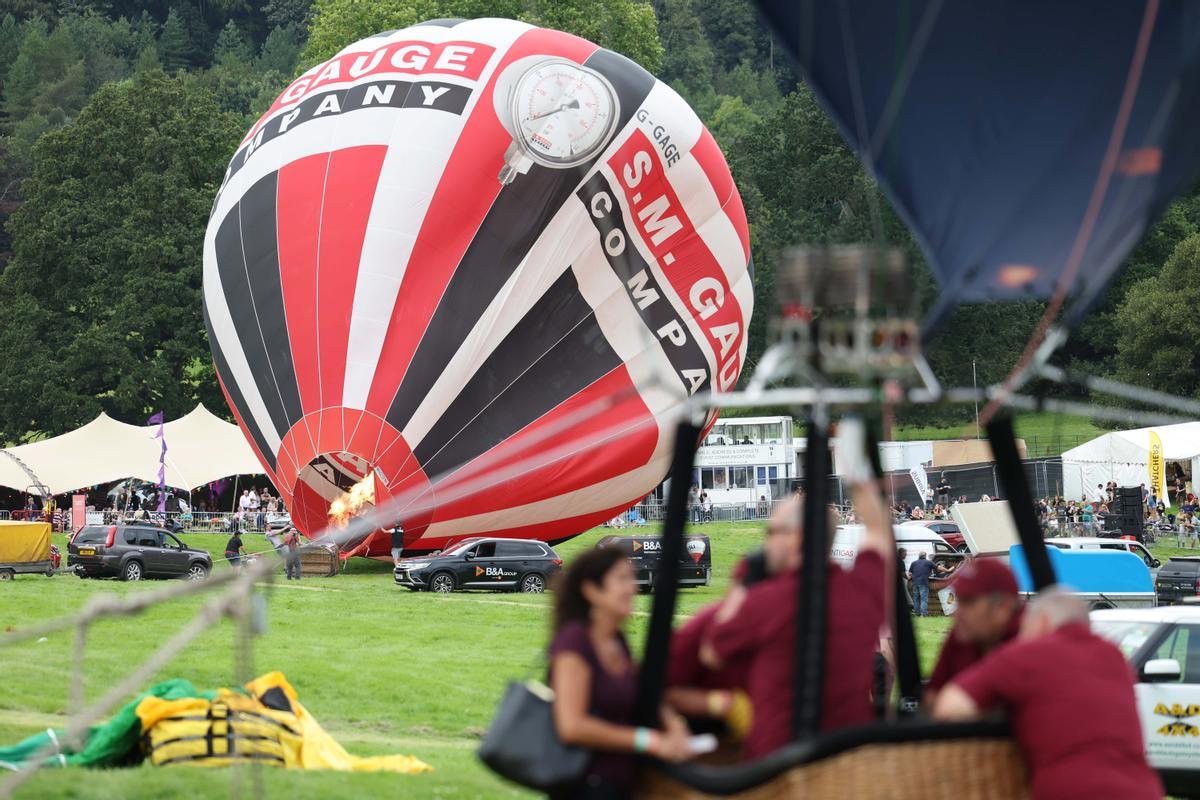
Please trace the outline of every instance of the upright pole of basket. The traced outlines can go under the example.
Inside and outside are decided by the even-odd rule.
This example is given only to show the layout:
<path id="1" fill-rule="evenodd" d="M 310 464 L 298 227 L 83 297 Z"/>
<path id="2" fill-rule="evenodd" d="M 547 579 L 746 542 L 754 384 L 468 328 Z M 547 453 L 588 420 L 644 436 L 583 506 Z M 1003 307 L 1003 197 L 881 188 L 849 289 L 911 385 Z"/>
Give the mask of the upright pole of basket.
<path id="1" fill-rule="evenodd" d="M 989 440 L 996 463 L 999 481 L 1013 518 L 1029 570 L 1034 590 L 1039 591 L 1056 582 L 1054 570 L 1049 558 L 1041 529 L 1034 508 L 1034 501 L 1024 474 L 1020 454 L 1017 447 L 1012 419 L 1008 414 L 995 414 L 986 425 Z"/>
<path id="2" fill-rule="evenodd" d="M 804 480 L 805 492 L 802 515 L 802 562 L 798 587 L 796 622 L 795 674 L 792 736 L 794 740 L 812 737 L 820 731 L 824 682 L 824 658 L 826 647 L 826 623 L 829 539 L 827 502 L 828 498 L 829 446 L 828 424 L 823 407 L 817 405 L 807 422 Z"/>
<path id="3" fill-rule="evenodd" d="M 694 453 L 702 430 L 688 418 L 684 418 L 677 426 L 661 548 L 653 589 L 653 604 L 636 696 L 635 721 L 638 726 L 657 727 L 660 722 L 658 713 L 665 684 L 681 561 L 684 554 L 684 531 L 686 523 L 688 493 L 691 484 Z"/>

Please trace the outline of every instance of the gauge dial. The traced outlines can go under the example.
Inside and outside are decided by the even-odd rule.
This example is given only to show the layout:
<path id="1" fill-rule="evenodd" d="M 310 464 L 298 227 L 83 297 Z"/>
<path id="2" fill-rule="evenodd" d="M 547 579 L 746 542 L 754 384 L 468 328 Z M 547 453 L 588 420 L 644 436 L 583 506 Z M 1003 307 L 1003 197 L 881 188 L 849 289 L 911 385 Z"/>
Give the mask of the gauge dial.
<path id="1" fill-rule="evenodd" d="M 615 124 L 617 115 L 617 102 L 611 86 L 605 78 L 594 71 L 567 61 L 549 60 L 530 68 L 521 78 L 514 94 L 513 118 L 516 124 L 516 137 L 531 158 L 548 166 L 563 167 L 576 165 L 587 160 L 600 151 L 607 142 Z"/>

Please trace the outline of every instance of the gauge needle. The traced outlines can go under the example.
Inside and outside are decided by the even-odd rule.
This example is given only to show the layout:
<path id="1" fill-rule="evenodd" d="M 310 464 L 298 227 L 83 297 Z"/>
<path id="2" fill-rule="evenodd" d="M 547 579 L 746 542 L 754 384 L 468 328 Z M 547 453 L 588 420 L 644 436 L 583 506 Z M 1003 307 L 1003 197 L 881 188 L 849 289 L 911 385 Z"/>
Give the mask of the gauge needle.
<path id="1" fill-rule="evenodd" d="M 575 109 L 579 108 L 579 103 L 578 99 L 574 98 L 566 103 L 564 103 L 552 110 L 539 114 L 530 116 L 526 118 L 526 121 L 531 121 L 543 118 L 557 113 L 563 110 L 570 109 Z"/>

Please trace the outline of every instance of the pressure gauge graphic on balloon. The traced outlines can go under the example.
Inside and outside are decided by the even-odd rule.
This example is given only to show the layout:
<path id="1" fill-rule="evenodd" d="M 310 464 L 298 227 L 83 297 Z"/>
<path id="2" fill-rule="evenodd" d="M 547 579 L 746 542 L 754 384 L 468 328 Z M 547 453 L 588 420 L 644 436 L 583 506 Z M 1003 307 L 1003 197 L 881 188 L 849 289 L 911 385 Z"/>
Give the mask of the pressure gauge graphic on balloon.
<path id="1" fill-rule="evenodd" d="M 494 94 L 497 115 L 514 139 L 505 152 L 505 164 L 498 176 L 501 184 L 508 184 L 536 163 L 550 168 L 569 168 L 586 162 L 603 150 L 613 135 L 619 113 L 618 100 L 609 80 L 594 70 L 560 58 L 530 57 L 513 63 L 498 79 Z"/>

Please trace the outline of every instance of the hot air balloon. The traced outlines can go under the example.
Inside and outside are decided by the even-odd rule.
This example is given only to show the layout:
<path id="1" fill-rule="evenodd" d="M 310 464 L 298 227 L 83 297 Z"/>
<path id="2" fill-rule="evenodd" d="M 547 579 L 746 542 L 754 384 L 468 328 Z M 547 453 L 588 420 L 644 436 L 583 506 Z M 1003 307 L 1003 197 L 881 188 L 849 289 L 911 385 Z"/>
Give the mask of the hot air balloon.
<path id="1" fill-rule="evenodd" d="M 361 40 L 294 80 L 246 135 L 232 159 L 212 210 L 204 245 L 204 305 L 215 368 L 232 411 L 303 533 L 314 534 L 354 502 L 394 497 L 407 551 L 424 552 L 476 533 L 562 540 L 614 516 L 651 491 L 664 477 L 671 458 L 672 417 L 692 394 L 733 388 L 742 370 L 753 300 L 746 218 L 726 163 L 711 135 L 680 96 L 631 61 L 574 36 L 505 19 L 435 21 Z M 386 553 L 388 542 L 380 531 L 352 550 L 367 555 Z"/>

